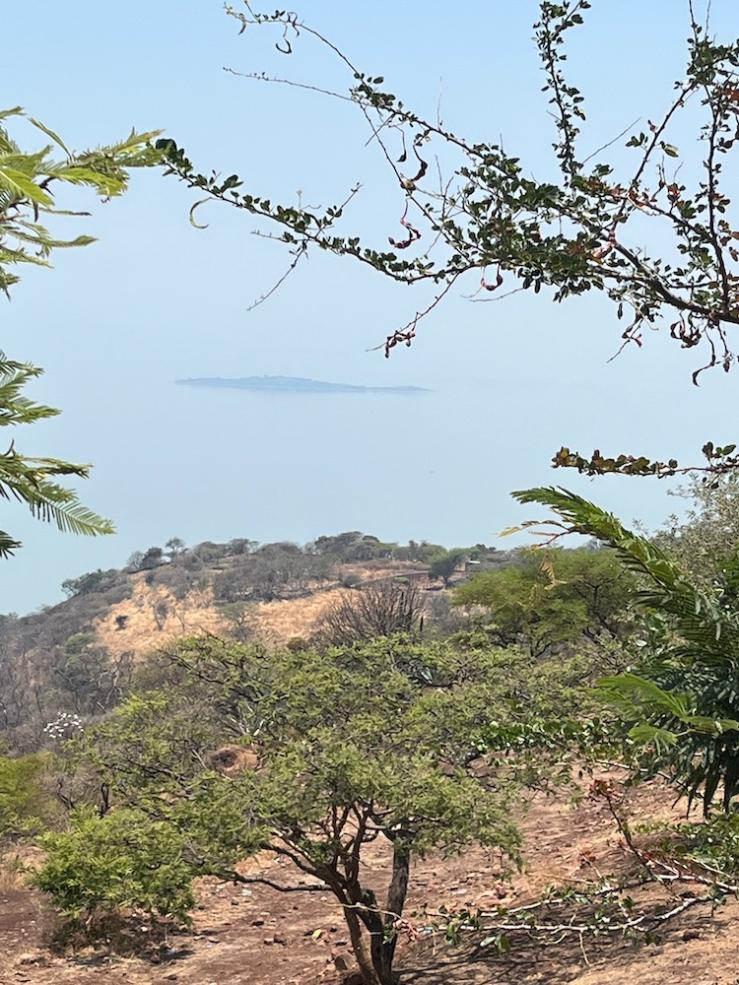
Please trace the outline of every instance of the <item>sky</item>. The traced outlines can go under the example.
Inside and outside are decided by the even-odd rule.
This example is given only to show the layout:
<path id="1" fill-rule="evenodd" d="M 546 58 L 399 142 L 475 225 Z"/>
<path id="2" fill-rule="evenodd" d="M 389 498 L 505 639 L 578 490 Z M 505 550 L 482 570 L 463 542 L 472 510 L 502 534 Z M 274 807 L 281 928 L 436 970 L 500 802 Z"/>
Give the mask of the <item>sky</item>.
<path id="1" fill-rule="evenodd" d="M 189 543 L 242 537 L 306 541 L 323 534 L 358 528 L 392 540 L 427 539 L 448 544 L 495 543 L 499 530 L 525 518 L 509 491 L 535 484 L 564 483 L 620 514 L 654 527 L 679 506 L 666 482 L 617 478 L 589 480 L 551 470 L 549 460 L 559 446 L 695 459 L 703 442 L 737 439 L 737 375 L 707 374 L 700 389 L 689 382 L 697 357 L 671 345 L 663 330 L 610 363 L 620 331 L 610 307 L 593 295 L 555 306 L 544 296 L 521 295 L 493 304 L 471 303 L 467 285 L 424 321 L 415 344 L 386 360 L 372 348 L 430 299 L 335 257 L 311 256 L 266 305 L 246 310 L 282 274 L 287 256 L 279 246 L 253 234 L 259 227 L 249 216 L 208 205 L 197 214 L 208 229 L 193 229 L 187 218 L 193 197 L 173 179 L 152 172 L 134 175 L 128 195 L 102 206 L 86 199 L 92 218 L 62 221 L 99 238 L 94 246 L 57 255 L 54 270 L 29 271 L 2 310 L 3 346 L 10 356 L 41 364 L 47 373 L 31 392 L 64 412 L 16 436 L 19 449 L 94 463 L 93 477 L 79 488 L 84 502 L 116 522 L 117 535 L 93 540 L 65 536 L 32 520 L 20 506 L 2 505 L 2 527 L 23 540 L 23 549 L 0 569 L 0 611 L 24 612 L 59 600 L 61 581 L 89 570 L 123 565 L 131 553 L 179 535 Z M 334 88 L 348 85 L 341 67 L 304 37 L 288 59 L 277 52 L 267 31 L 239 31 L 218 0 L 129 0 L 123 5 L 80 0 L 37 0 L 3 10 L 4 45 L 0 82 L 6 106 L 20 104 L 79 148 L 118 139 L 132 129 L 162 129 L 184 147 L 200 169 L 240 174 L 249 188 L 277 200 L 323 205 L 340 200 L 357 180 L 363 184 L 345 225 L 380 242 L 397 233 L 398 199 L 356 108 L 309 93 L 255 82 L 224 71 L 273 73 Z M 531 32 L 537 5 L 531 0 L 467 0 L 454 6 L 429 0 L 376 0 L 371 4 L 304 0 L 298 12 L 423 115 L 441 114 L 449 128 L 480 139 L 499 138 L 540 176 L 551 166 L 551 129 Z M 683 0 L 597 0 L 572 48 L 567 69 L 586 95 L 590 117 L 582 143 L 593 150 L 636 119 L 659 115 L 683 66 L 688 23 Z M 417 385 L 435 391 L 418 399 L 377 395 L 287 397 L 179 388 L 178 377 L 288 375 L 351 383 Z M 739 9 L 733 0 L 713 0 L 714 30 L 732 38 L 739 34 Z M 27 147 L 39 136 L 19 124 L 12 134 Z"/>

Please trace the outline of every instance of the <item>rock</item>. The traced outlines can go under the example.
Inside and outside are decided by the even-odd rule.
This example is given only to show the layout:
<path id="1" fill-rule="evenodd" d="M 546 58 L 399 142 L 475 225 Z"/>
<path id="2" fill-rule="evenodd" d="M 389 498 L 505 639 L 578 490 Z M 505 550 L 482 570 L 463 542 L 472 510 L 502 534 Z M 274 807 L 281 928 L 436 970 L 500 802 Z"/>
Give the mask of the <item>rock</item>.
<path id="1" fill-rule="evenodd" d="M 263 918 L 257 918 L 251 921 L 251 925 L 255 927 L 259 927 L 263 926 L 265 922 Z"/>
<path id="2" fill-rule="evenodd" d="M 41 952 L 36 953 L 29 953 L 19 956 L 18 964 L 25 966 L 31 965 L 46 966 L 49 964 L 49 959 L 47 955 Z"/>

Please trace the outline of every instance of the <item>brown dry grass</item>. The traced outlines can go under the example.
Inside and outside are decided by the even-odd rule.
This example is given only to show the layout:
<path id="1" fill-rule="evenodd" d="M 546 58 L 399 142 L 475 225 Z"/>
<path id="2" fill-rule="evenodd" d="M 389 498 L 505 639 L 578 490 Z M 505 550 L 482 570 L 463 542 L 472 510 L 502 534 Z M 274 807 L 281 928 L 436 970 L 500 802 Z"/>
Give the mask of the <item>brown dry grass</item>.
<path id="1" fill-rule="evenodd" d="M 197 985 L 340 985 L 335 958 L 348 956 L 349 944 L 340 909 L 330 893 L 278 893 L 264 884 L 234 885 L 211 877 L 197 881 L 198 905 L 193 933 L 172 935 L 165 949 L 137 957 L 120 958 L 101 949 L 61 955 L 47 951 L 49 917 L 38 894 L 26 891 L 0 893 L 0 984 L 20 982 L 47 985 L 167 985 L 172 981 Z M 739 904 L 732 900 L 712 913 L 709 907 L 690 911 L 648 944 L 612 935 L 583 941 L 567 939 L 547 947 L 521 934 L 509 953 L 482 944 L 482 934 L 465 939 L 460 948 L 450 948 L 440 937 L 413 943 L 402 937 L 398 964 L 403 985 L 623 985 L 737 985 L 736 935 L 739 924 Z M 431 856 L 414 865 L 407 917 L 427 907 L 490 909 L 491 904 L 519 905 L 535 898 L 549 885 L 590 883 L 598 874 L 625 872 L 632 863 L 602 802 L 588 797 L 574 804 L 569 796 L 549 797 L 535 793 L 522 823 L 526 871 L 504 883 L 496 854 L 478 848 L 450 858 Z M 282 886 L 298 887 L 306 881 L 286 860 L 265 851 L 238 867 L 244 878 L 265 877 Z M 641 818 L 674 818 L 671 793 L 655 783 L 636 788 L 630 795 L 632 811 Z M 364 862 L 369 883 L 378 889 L 388 880 L 388 846 L 379 841 L 372 845 Z"/>
<path id="2" fill-rule="evenodd" d="M 138 657 L 157 649 L 170 641 L 187 635 L 205 633 L 228 637 L 230 630 L 229 622 L 215 603 L 210 589 L 193 591 L 180 601 L 163 586 L 147 586 L 144 573 L 133 576 L 134 586 L 132 596 L 113 606 L 95 625 L 96 640 L 115 657 L 131 651 Z M 319 588 L 307 596 L 253 604 L 250 620 L 259 639 L 270 645 L 282 645 L 295 638 L 310 638 L 315 632 L 325 610 L 352 590 L 332 586 Z M 414 567 L 400 562 L 378 565 L 359 564 L 343 566 L 342 575 L 350 574 L 368 582 L 410 571 Z M 115 624 L 118 616 L 126 617 L 125 629 L 119 630 Z M 158 619 L 156 611 L 157 604 L 162 606 Z"/>
<path id="3" fill-rule="evenodd" d="M 113 606 L 104 617 L 97 622 L 95 628 L 97 639 L 114 657 L 131 650 L 140 656 L 163 645 L 172 639 L 187 635 L 201 633 L 224 634 L 227 628 L 227 624 L 213 603 L 212 592 L 196 590 L 180 601 L 173 594 L 160 586 L 148 587 L 144 580 L 144 575 L 135 576 L 132 596 Z M 166 612 L 157 623 L 155 606 L 159 603 L 166 605 Z M 124 630 L 117 630 L 116 621 L 117 616 L 127 617 Z"/>
<path id="4" fill-rule="evenodd" d="M 316 592 L 304 598 L 281 600 L 260 604 L 256 607 L 255 616 L 258 634 L 265 642 L 277 644 L 285 643 L 294 638 L 308 638 L 315 632 L 322 616 L 332 604 L 351 592 L 345 589 L 332 588 Z"/>

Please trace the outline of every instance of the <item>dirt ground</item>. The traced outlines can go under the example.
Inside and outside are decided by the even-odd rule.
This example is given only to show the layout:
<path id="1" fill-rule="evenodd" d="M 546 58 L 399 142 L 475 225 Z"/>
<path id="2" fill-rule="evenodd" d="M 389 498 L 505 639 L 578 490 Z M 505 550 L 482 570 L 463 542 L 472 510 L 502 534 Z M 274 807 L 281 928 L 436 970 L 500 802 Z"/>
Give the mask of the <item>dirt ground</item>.
<path id="1" fill-rule="evenodd" d="M 280 892 L 258 885 L 243 887 L 204 879 L 200 887 L 193 933 L 177 934 L 148 958 L 115 956 L 99 951 L 60 956 L 48 947 L 55 924 L 41 896 L 20 886 L 0 890 L 0 984 L 71 985 L 165 985 L 335 985 L 352 969 L 347 936 L 340 912 L 327 893 Z M 679 918 L 650 945 L 618 939 L 598 942 L 573 940 L 549 947 L 518 939 L 509 953 L 500 954 L 494 946 L 481 946 L 482 935 L 471 936 L 455 949 L 439 938 L 401 942 L 398 963 L 403 985 L 557 985 L 615 985 L 626 982 L 648 985 L 739 985 L 738 945 L 739 903 L 731 901 L 713 913 L 697 906 Z M 523 820 L 526 870 L 507 882 L 501 880 L 500 859 L 479 849 L 459 858 L 423 860 L 414 867 L 407 913 L 411 919 L 423 907 L 490 907 L 501 900 L 511 905 L 533 900 L 549 886 L 586 884 L 599 874 L 623 871 L 628 861 L 602 802 L 585 799 L 578 805 L 537 795 Z M 291 867 L 269 856 L 249 863 L 247 874 L 263 874 L 285 886 L 300 887 L 300 879 Z M 658 787 L 642 787 L 637 794 L 639 816 L 666 817 L 671 814 L 668 795 Z M 384 854 L 379 848 L 367 859 L 367 880 L 381 885 L 387 870 Z"/>

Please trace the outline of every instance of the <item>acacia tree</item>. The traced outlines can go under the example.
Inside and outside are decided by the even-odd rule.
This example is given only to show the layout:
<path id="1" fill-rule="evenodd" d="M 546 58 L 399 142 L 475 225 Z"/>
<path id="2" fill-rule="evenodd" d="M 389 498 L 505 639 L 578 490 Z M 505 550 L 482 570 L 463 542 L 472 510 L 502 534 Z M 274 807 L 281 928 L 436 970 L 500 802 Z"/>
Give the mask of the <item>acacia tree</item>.
<path id="1" fill-rule="evenodd" d="M 89 815 L 80 815 L 71 832 L 53 837 L 41 883 L 68 914 L 92 916 L 99 906 L 151 906 L 157 887 L 156 909 L 179 913 L 190 878 L 200 873 L 266 884 L 277 891 L 302 889 L 264 876 L 242 876 L 233 866 L 246 855 L 266 849 L 291 862 L 309 881 L 302 891 L 331 891 L 342 908 L 364 985 L 392 985 L 394 958 L 414 859 L 433 851 L 457 852 L 474 842 L 517 856 L 518 839 L 506 805 L 512 790 L 504 777 L 490 790 L 466 771 L 490 726 L 504 714 L 507 682 L 499 652 L 459 652 L 443 644 L 421 646 L 399 639 L 324 652 L 272 652 L 208 638 L 184 640 L 161 658 L 170 671 L 172 687 L 127 699 L 106 721 L 86 732 L 88 754 L 110 794 L 112 810 L 91 831 Z M 172 876 L 152 865 L 147 878 L 139 864 L 110 863 L 137 849 L 116 819 L 123 810 L 135 831 L 153 824 L 180 865 Z M 366 853 L 371 843 L 388 853 L 391 870 L 382 898 L 367 882 Z M 219 772 L 213 750 L 236 740 L 249 749 L 252 768 Z M 92 852 L 101 852 L 99 864 L 80 848 L 82 836 Z"/>
<path id="2" fill-rule="evenodd" d="M 563 645 L 573 645 L 584 640 L 602 644 L 604 640 L 615 640 L 624 635 L 627 625 L 626 611 L 636 585 L 611 551 L 583 549 L 553 551 L 543 554 L 531 551 L 520 563 L 497 570 L 477 574 L 455 589 L 453 605 L 470 609 L 482 607 L 488 611 L 491 624 L 486 627 L 492 638 L 505 647 L 519 642 L 534 656 L 539 656 Z"/>
<path id="3" fill-rule="evenodd" d="M 83 152 L 72 152 L 57 134 L 32 117 L 28 121 L 51 142 L 35 151 L 24 151 L 11 139 L 4 122 L 24 115 L 20 107 L 0 112 L 0 291 L 9 296 L 10 289 L 18 282 L 22 265 L 50 266 L 49 258 L 56 249 L 88 245 L 94 238 L 84 234 L 68 240 L 55 237 L 40 221 L 43 216 L 59 214 L 82 216 L 87 214 L 58 207 L 57 192 L 71 185 L 91 188 L 103 201 L 126 191 L 130 168 L 155 164 L 161 156 L 149 143 L 156 133 L 135 134 L 118 143 Z M 75 492 L 56 481 L 62 476 L 87 477 L 91 467 L 48 457 L 34 457 L 21 454 L 12 439 L 6 451 L 0 453 L 0 500 L 24 502 L 35 517 L 56 523 L 60 530 L 89 535 L 112 533 L 113 525 L 82 505 Z M 33 401 L 22 393 L 28 383 L 43 372 L 37 366 L 9 359 L 0 351 L 0 427 L 14 427 L 57 415 L 60 411 Z M 0 529 L 0 557 L 6 557 L 21 545 L 14 538 Z M 61 158 L 52 157 L 53 150 L 61 151 Z"/>
<path id="4" fill-rule="evenodd" d="M 739 544 L 739 474 L 732 473 L 714 479 L 709 483 L 695 476 L 684 486 L 678 488 L 675 494 L 691 503 L 683 516 L 672 515 L 664 527 L 657 531 L 653 539 L 661 547 L 698 583 L 715 584 L 719 564 L 730 559 Z"/>
<path id="5" fill-rule="evenodd" d="M 691 9 L 686 68 L 659 114 L 649 105 L 644 129 L 635 125 L 599 149 L 584 146 L 585 101 L 564 71 L 567 34 L 582 24 L 591 0 L 542 1 L 534 30 L 554 132 L 555 179 L 537 180 L 529 175 L 544 170 L 541 159 L 531 163 L 481 134 L 456 134 L 437 119 L 423 118 L 384 85 L 384 78 L 365 73 L 324 35 L 292 12 L 260 13 L 246 0 L 226 9 L 243 31 L 257 27 L 278 31 L 277 48 L 289 57 L 297 43 L 316 42 L 345 67 L 348 83 L 341 92 L 258 73 L 246 73 L 249 78 L 308 89 L 355 104 L 398 189 L 399 234 L 391 229 L 386 244 L 368 244 L 359 229 L 346 230 L 345 215 L 358 185 L 341 202 L 322 211 L 277 201 L 246 185 L 239 175 L 200 171 L 173 140 L 159 141 L 170 172 L 199 194 L 195 207 L 214 200 L 270 222 L 291 254 L 290 271 L 314 248 L 348 257 L 397 282 L 425 288 L 425 298 L 411 319 L 390 333 L 383 344 L 386 356 L 399 344 L 411 345 L 421 320 L 464 278 L 476 280 L 480 292 L 542 291 L 557 303 L 594 290 L 609 299 L 623 325 L 620 344 L 641 346 L 644 329 L 666 323 L 671 338 L 683 348 L 703 348 L 692 380 L 708 368 L 721 367 L 728 372 L 736 362 L 730 335 L 739 318 L 739 226 L 724 179 L 739 132 L 739 40 L 715 41 Z M 630 455 L 584 457 L 564 447 L 553 457 L 555 466 L 576 468 L 579 472 L 670 475 L 681 469 L 675 458 L 660 462 Z M 693 142 L 683 149 L 670 142 L 678 121 L 696 102 L 702 118 Z M 706 469 L 715 472 L 739 466 L 734 447 L 705 444 Z M 634 164 L 625 168 L 612 146 L 620 141 L 634 152 Z M 445 175 L 429 164 L 435 159 L 451 162 Z"/>
<path id="6" fill-rule="evenodd" d="M 435 579 L 441 579 L 445 587 L 449 587 L 450 582 L 460 563 L 470 553 L 462 549 L 453 549 L 449 550 L 441 550 L 437 553 L 433 554 L 429 559 L 429 577 Z"/>

